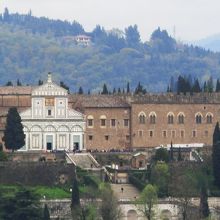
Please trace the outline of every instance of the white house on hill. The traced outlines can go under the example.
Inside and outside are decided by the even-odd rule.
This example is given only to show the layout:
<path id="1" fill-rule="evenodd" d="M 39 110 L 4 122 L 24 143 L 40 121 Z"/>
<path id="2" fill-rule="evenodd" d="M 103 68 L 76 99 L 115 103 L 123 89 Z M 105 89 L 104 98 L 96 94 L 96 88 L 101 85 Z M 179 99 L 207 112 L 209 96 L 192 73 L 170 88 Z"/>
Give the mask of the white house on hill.
<path id="1" fill-rule="evenodd" d="M 68 108 L 68 92 L 63 88 L 59 86 L 52 82 L 51 74 L 48 74 L 48 79 L 46 83 L 38 87 L 32 91 L 32 107 L 26 110 L 20 113 L 20 114 L 24 128 L 25 138 L 25 146 L 21 149 L 26 151 L 31 150 L 65 150 L 69 151 L 78 150 L 83 150 L 84 146 L 83 139 L 84 141 L 85 119 L 83 114 L 72 109 Z"/>

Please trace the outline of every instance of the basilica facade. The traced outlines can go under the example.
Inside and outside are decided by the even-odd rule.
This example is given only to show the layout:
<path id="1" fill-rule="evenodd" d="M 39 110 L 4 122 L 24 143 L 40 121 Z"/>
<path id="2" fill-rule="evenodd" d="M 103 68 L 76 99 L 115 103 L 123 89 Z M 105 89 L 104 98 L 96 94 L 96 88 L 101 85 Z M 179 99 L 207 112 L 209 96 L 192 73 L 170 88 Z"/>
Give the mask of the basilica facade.
<path id="1" fill-rule="evenodd" d="M 48 79 L 46 83 L 40 86 L 33 89 L 31 93 L 31 107 L 19 113 L 21 117 L 24 129 L 25 137 L 25 146 L 21 150 L 43 150 L 52 151 L 50 150 L 59 151 L 65 150 L 67 151 L 80 150 L 84 150 L 84 136 L 85 124 L 84 115 L 79 112 L 69 108 L 68 103 L 68 92 L 63 88 L 59 86 L 52 82 L 51 74 L 48 74 Z"/>

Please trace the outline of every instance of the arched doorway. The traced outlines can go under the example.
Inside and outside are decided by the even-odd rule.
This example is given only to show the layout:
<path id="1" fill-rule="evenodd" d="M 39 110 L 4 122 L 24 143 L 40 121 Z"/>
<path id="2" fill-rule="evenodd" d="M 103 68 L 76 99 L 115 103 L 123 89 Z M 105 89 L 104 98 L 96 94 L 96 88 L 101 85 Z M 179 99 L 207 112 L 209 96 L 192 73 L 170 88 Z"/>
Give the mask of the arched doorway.
<path id="1" fill-rule="evenodd" d="M 161 213 L 161 219 L 164 220 L 171 220 L 172 218 L 172 213 L 168 210 L 162 210 Z"/>

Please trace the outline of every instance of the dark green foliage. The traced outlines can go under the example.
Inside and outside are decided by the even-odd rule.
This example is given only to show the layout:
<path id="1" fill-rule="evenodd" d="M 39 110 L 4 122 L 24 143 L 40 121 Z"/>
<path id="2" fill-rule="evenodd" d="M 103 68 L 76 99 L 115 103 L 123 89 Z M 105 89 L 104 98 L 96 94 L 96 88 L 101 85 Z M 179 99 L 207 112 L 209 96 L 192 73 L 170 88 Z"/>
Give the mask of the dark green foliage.
<path id="1" fill-rule="evenodd" d="M 169 154 L 170 155 L 169 160 L 172 162 L 174 160 L 173 149 L 173 145 L 171 140 L 171 144 Z"/>
<path id="2" fill-rule="evenodd" d="M 83 94 L 84 92 L 83 93 L 83 89 L 80 85 L 79 89 L 78 94 Z"/>
<path id="3" fill-rule="evenodd" d="M 182 161 L 181 148 L 179 146 L 178 151 L 178 156 L 177 160 L 180 161 Z"/>
<path id="4" fill-rule="evenodd" d="M 10 81 L 9 81 L 4 85 L 7 86 L 13 86 L 13 83 Z"/>
<path id="5" fill-rule="evenodd" d="M 21 122 L 21 118 L 16 108 L 12 107 L 14 108 L 10 108 L 7 115 L 6 126 L 4 133 L 3 141 L 5 142 L 5 147 L 8 149 L 13 150 L 11 151 L 17 150 L 24 146 L 25 142 L 25 136 L 23 130 L 23 126 Z"/>
<path id="6" fill-rule="evenodd" d="M 201 189 L 200 196 L 200 215 L 201 219 L 205 219 L 205 218 L 209 217 L 210 213 L 208 202 L 208 199 L 207 190 L 205 186 L 204 185 Z"/>
<path id="7" fill-rule="evenodd" d="M 68 91 L 69 94 L 69 87 L 62 81 L 60 81 L 60 86 Z"/>
<path id="8" fill-rule="evenodd" d="M 192 92 L 197 93 L 201 92 L 202 91 L 200 87 L 199 80 L 197 79 L 195 79 L 192 89 Z"/>
<path id="9" fill-rule="evenodd" d="M 129 182 L 137 188 L 137 189 L 142 190 L 143 190 L 146 184 L 138 178 L 131 174 L 129 176 Z"/>
<path id="10" fill-rule="evenodd" d="M 42 214 L 41 216 L 42 211 L 39 205 L 39 201 L 37 196 L 30 191 L 24 188 L 22 188 L 12 197 L 8 197 L 0 198 L 0 219 L 9 220 L 41 220 L 42 218 Z"/>
<path id="11" fill-rule="evenodd" d="M 167 150 L 168 149 L 162 148 L 160 148 L 156 150 L 154 158 L 155 161 L 161 161 L 168 162 L 169 160 L 169 154 Z"/>
<path id="12" fill-rule="evenodd" d="M 41 80 L 39 80 L 38 83 L 39 87 L 41 85 L 43 85 L 43 81 Z"/>
<path id="13" fill-rule="evenodd" d="M 17 86 L 22 86 L 22 85 L 19 79 L 17 79 Z"/>
<path id="14" fill-rule="evenodd" d="M 215 92 L 216 90 L 216 92 L 220 92 L 220 83 L 219 79 L 217 79 L 216 88 Z"/>
<path id="15" fill-rule="evenodd" d="M 71 204 L 71 208 L 74 209 L 74 207 L 79 206 L 80 206 L 80 200 L 79 193 L 78 182 L 76 178 L 73 179 L 72 190 Z"/>
<path id="16" fill-rule="evenodd" d="M 43 220 L 50 220 L 50 216 L 47 204 L 44 205 L 43 216 Z"/>
<path id="17" fill-rule="evenodd" d="M 126 82 L 132 82 L 131 88 L 134 88 L 140 80 L 142 85 L 150 91 L 164 91 L 167 87 L 166 83 L 172 76 L 176 76 L 180 74 L 190 74 L 201 79 L 205 78 L 208 72 L 212 73 L 214 79 L 218 77 L 219 71 L 219 62 L 220 57 L 219 53 L 213 53 L 200 48 L 181 44 L 170 37 L 167 32 L 159 29 L 154 32 L 150 41 L 145 43 L 141 42 L 137 26 L 129 26 L 125 37 L 121 34 L 114 31 L 108 32 L 103 28 L 98 26 L 90 33 L 85 33 L 81 25 L 76 22 L 71 23 L 64 21 L 51 20 L 46 18 L 38 18 L 29 13 L 25 15 L 12 14 L 7 11 L 4 17 L 0 22 L 0 40 L 1 44 L 0 63 L 0 72 L 1 76 L 0 81 L 2 85 L 9 80 L 14 80 L 19 76 L 20 81 L 24 84 L 32 84 L 37 79 L 41 79 L 46 70 L 50 70 L 54 72 L 57 79 L 63 80 L 64 78 L 70 87 L 74 92 L 78 92 L 76 85 L 80 85 L 87 90 L 96 91 L 100 90 L 100 82 L 105 82 L 109 88 L 123 88 Z M 63 41 L 67 35 L 71 37 L 78 34 L 84 34 L 91 36 L 92 44 L 88 47 L 83 47 L 76 45 L 67 46 Z M 176 92 L 176 84 L 170 84 L 170 92 Z"/>
<path id="18" fill-rule="evenodd" d="M 134 92 L 134 94 L 146 94 L 147 91 L 146 90 L 141 84 L 140 82 L 139 82 Z"/>
<path id="19" fill-rule="evenodd" d="M 220 138 L 220 134 L 219 123 L 217 122 L 214 130 L 213 137 L 213 150 L 212 155 L 213 167 L 213 171 L 214 181 L 217 187 L 220 189 L 220 171 L 219 173 L 220 167 Z"/>
<path id="20" fill-rule="evenodd" d="M 108 86 L 104 83 L 102 92 L 100 93 L 105 95 L 108 94 L 109 94 L 107 87 Z"/>
<path id="21" fill-rule="evenodd" d="M 128 47 L 137 48 L 140 42 L 140 36 L 137 25 L 133 25 L 135 26 L 129 26 L 129 27 L 125 29 L 126 41 L 126 43 Z"/>
<path id="22" fill-rule="evenodd" d="M 129 94 L 130 92 L 130 85 L 128 81 L 126 89 L 126 93 Z"/>

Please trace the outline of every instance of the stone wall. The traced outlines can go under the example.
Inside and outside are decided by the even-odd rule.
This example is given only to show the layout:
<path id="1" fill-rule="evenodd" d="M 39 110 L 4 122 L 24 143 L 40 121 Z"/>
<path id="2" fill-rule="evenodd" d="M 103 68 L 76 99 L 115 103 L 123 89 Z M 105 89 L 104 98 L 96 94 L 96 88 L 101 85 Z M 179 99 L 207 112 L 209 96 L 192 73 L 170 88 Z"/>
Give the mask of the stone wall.
<path id="1" fill-rule="evenodd" d="M 75 169 L 74 165 L 70 164 L 48 162 L 2 162 L 0 164 L 0 184 L 4 184 L 8 185 L 19 184 L 30 186 L 42 185 L 51 186 L 61 185 L 67 183 L 71 183 L 75 175 Z"/>

